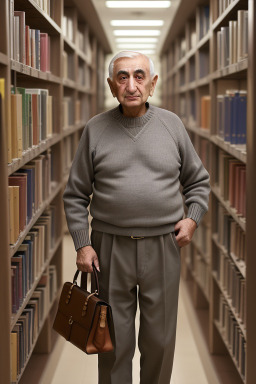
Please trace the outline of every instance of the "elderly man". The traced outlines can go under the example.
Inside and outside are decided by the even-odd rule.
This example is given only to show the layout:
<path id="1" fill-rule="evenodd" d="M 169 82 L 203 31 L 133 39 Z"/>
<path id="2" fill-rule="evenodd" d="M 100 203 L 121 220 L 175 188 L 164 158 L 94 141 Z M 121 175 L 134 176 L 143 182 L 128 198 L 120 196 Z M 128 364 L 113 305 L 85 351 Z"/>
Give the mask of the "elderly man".
<path id="1" fill-rule="evenodd" d="M 174 113 L 152 106 L 146 100 L 153 94 L 158 78 L 154 73 L 154 66 L 149 58 L 137 52 L 120 52 L 110 62 L 108 83 L 113 96 L 117 98 L 119 106 L 92 118 L 85 127 L 72 166 L 68 182 L 64 194 L 65 211 L 69 228 L 77 253 L 77 266 L 80 271 L 92 272 L 92 262 L 100 272 L 99 279 L 101 294 L 112 306 L 115 330 L 115 352 L 99 355 L 99 384 L 132 384 L 132 363 L 135 347 L 135 318 L 138 299 L 140 308 L 140 325 L 138 343 L 141 355 L 140 384 L 170 384 L 175 342 L 179 279 L 180 275 L 180 249 L 191 241 L 194 232 L 207 209 L 209 190 L 209 176 L 198 157 L 181 121 Z M 91 193 L 92 197 L 90 212 L 93 217 L 91 239 L 89 238 L 88 209 Z M 188 212 L 184 219 L 183 201 L 180 189 L 180 183 Z"/>

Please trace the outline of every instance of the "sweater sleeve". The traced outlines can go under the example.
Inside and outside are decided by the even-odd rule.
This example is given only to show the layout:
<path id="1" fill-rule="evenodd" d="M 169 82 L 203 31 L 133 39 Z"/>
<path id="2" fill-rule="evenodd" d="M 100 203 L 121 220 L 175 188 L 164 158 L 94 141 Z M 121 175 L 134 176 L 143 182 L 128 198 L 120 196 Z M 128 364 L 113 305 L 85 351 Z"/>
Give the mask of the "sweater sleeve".
<path id="1" fill-rule="evenodd" d="M 68 181 L 63 195 L 64 205 L 68 228 L 73 239 L 74 245 L 76 250 L 90 244 L 88 216 L 89 214 L 88 207 L 91 201 L 90 196 L 92 193 L 92 186 L 94 179 L 93 162 L 92 160 L 93 152 L 90 147 L 89 138 L 88 126 L 86 126 L 81 137 L 71 168 Z"/>
<path id="2" fill-rule="evenodd" d="M 194 147 L 184 126 L 179 118 L 179 147 L 181 159 L 180 180 L 183 189 L 183 193 L 185 200 L 185 204 L 188 208 L 187 218 L 190 218 L 194 220 L 198 226 L 202 218 L 208 209 L 208 205 L 210 189 L 209 175 L 196 152 Z"/>

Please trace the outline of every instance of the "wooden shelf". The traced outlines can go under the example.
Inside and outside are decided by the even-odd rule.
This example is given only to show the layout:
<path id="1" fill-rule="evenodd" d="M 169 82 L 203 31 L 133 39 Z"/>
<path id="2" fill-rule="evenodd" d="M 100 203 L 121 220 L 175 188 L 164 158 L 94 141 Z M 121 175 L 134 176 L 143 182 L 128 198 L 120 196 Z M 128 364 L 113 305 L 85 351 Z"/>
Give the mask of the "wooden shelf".
<path id="1" fill-rule="evenodd" d="M 37 341 L 42 330 L 45 322 L 47 318 L 47 314 L 46 314 L 39 328 L 38 334 L 35 340 L 27 357 L 24 366 L 21 371 L 20 375 L 18 376 L 16 382 L 14 383 L 19 383 L 20 379 L 21 379 L 27 365 L 30 359 L 34 349 L 37 343 Z M 50 312 L 56 300 L 59 299 L 61 293 L 62 287 L 60 287 L 55 297 L 51 303 L 50 304 L 48 309 L 48 313 Z"/>
<path id="2" fill-rule="evenodd" d="M 229 77 L 234 77 L 234 75 L 239 74 L 241 73 L 239 72 L 247 71 L 248 69 L 248 58 L 246 58 L 238 62 L 233 64 L 229 66 L 227 66 L 212 73 L 211 77 L 213 81 L 214 80 L 221 79 Z"/>
<path id="3" fill-rule="evenodd" d="M 0 52 L 0 64 L 8 65 L 8 60 L 9 62 L 8 57 L 8 56 L 3 53 Z"/>
<path id="4" fill-rule="evenodd" d="M 13 162 L 8 164 L 8 175 L 10 175 L 15 172 L 20 168 L 33 159 L 57 143 L 61 140 L 61 134 L 54 134 L 52 137 L 47 139 L 43 141 L 38 145 L 31 148 L 23 152 L 23 153 L 22 157 L 17 159 L 13 159 Z"/>
<path id="5" fill-rule="evenodd" d="M 209 266 L 210 266 L 210 255 L 205 253 L 198 243 L 192 238 L 192 241 L 191 241 L 193 245 L 196 249 L 198 253 L 199 253 L 201 258 L 204 259 L 205 263 Z"/>
<path id="6" fill-rule="evenodd" d="M 210 135 L 210 131 L 206 129 L 198 127 L 197 127 L 194 125 L 187 123 L 185 125 L 188 131 L 190 131 L 197 134 L 199 136 L 206 139 L 210 140 L 211 136 Z"/>
<path id="7" fill-rule="evenodd" d="M 64 137 L 68 136 L 81 129 L 86 125 L 86 124 L 85 120 L 84 122 L 80 122 L 64 130 L 63 131 L 63 135 L 62 133 L 63 137 Z"/>
<path id="8" fill-rule="evenodd" d="M 214 194 L 225 208 L 227 211 L 239 225 L 243 230 L 244 231 L 246 231 L 246 220 L 244 217 L 237 215 L 237 213 L 236 209 L 230 206 L 229 202 L 224 200 L 224 199 L 221 195 L 219 189 L 220 188 L 216 186 L 212 186 L 212 191 Z"/>
<path id="9" fill-rule="evenodd" d="M 59 237 L 56 241 L 53 249 L 51 249 L 47 260 L 44 264 L 38 276 L 37 276 L 30 289 L 27 293 L 25 298 L 24 298 L 23 302 L 20 307 L 16 314 L 13 314 L 11 318 L 10 331 L 12 331 L 12 330 L 22 313 L 31 298 L 33 293 L 39 282 L 42 276 L 42 275 L 46 268 L 50 263 L 55 253 L 62 241 L 62 237 Z"/>
<path id="10" fill-rule="evenodd" d="M 233 12 L 233 13 L 238 10 L 240 9 L 244 9 L 241 7 L 245 6 L 248 7 L 248 1 L 238 0 L 233 0 L 232 2 L 226 9 L 222 14 L 222 15 L 217 18 L 218 19 L 214 21 L 212 25 L 212 29 L 215 30 L 223 26 L 226 21 L 230 20 L 230 13 Z"/>
<path id="11" fill-rule="evenodd" d="M 27 224 L 25 228 L 20 234 L 15 244 L 10 246 L 10 256 L 12 257 L 18 250 L 18 249 L 24 240 L 30 230 L 42 214 L 47 207 L 60 191 L 62 186 L 62 184 L 57 184 L 59 183 L 52 182 L 51 189 L 52 191 L 49 197 L 42 204 L 38 210 L 31 219 L 29 223 Z"/>
<path id="12" fill-rule="evenodd" d="M 69 39 L 65 36 L 63 34 L 63 39 L 64 43 L 68 45 L 70 49 L 71 48 L 75 53 L 76 49 L 76 46 L 74 42 Z"/>
<path id="13" fill-rule="evenodd" d="M 224 335 L 224 331 L 221 327 L 218 321 L 216 320 L 215 319 L 214 324 L 220 335 L 227 349 L 230 356 L 233 361 L 236 368 L 243 382 L 244 383 L 245 383 L 245 379 L 242 375 L 237 365 L 237 363 L 234 357 L 233 356 L 231 348 L 226 340 Z"/>
<path id="14" fill-rule="evenodd" d="M 222 286 L 217 277 L 217 273 L 214 271 L 212 271 L 212 276 L 213 274 L 214 279 L 218 286 L 227 303 L 228 303 L 230 309 L 237 322 L 238 323 L 241 330 L 245 339 L 246 339 L 246 331 L 244 323 L 242 321 L 238 315 L 235 309 L 232 304 L 232 302 L 225 288 Z"/>
<path id="15" fill-rule="evenodd" d="M 48 72 L 44 72 L 26 65 L 11 59 L 11 69 L 23 75 L 25 75 L 34 78 L 38 78 L 38 79 L 47 81 L 52 83 L 61 84 L 61 78 Z"/>
<path id="16" fill-rule="evenodd" d="M 245 277 L 246 279 L 246 263 L 242 260 L 236 257 L 233 253 L 229 254 L 228 254 L 227 250 L 223 245 L 218 242 L 218 236 L 216 233 L 212 235 L 212 238 L 216 246 L 226 255 L 230 257 L 240 272 L 244 279 Z"/>
<path id="17" fill-rule="evenodd" d="M 163 107 L 177 114 L 182 120 L 192 140 L 197 152 L 207 167 L 214 184 L 218 173 L 220 148 L 246 166 L 246 217 L 242 217 L 221 195 L 217 185 L 212 185 L 212 197 L 209 208 L 210 240 L 206 252 L 209 256 L 210 280 L 211 289 L 209 300 L 209 348 L 213 354 L 223 353 L 222 344 L 216 334 L 214 322 L 218 315 L 218 296 L 220 288 L 213 274 L 214 260 L 214 252 L 217 246 L 226 256 L 228 251 L 217 242 L 216 227 L 218 220 L 217 205 L 221 205 L 245 233 L 246 239 L 246 263 L 232 254 L 228 255 L 245 280 L 246 310 L 246 323 L 241 326 L 248 336 L 246 343 L 246 380 L 240 380 L 248 384 L 254 384 L 256 373 L 254 354 L 256 347 L 256 334 L 255 330 L 256 312 L 254 307 L 255 291 L 255 279 L 254 272 L 256 267 L 255 250 L 255 236 L 252 231 L 255 226 L 256 206 L 255 194 L 256 184 L 255 172 L 256 162 L 256 133 L 255 129 L 256 113 L 256 76 L 255 72 L 256 56 L 256 3 L 251 0 L 234 0 L 219 17 L 217 12 L 222 1 L 210 0 L 203 1 L 197 0 L 187 1 L 181 0 L 163 45 L 161 55 L 164 76 L 162 83 Z M 217 95 L 225 94 L 228 89 L 247 90 L 247 145 L 230 145 L 215 134 L 219 131 L 217 115 Z M 248 51 L 242 60 L 217 70 L 217 33 L 224 27 L 228 27 L 231 20 L 238 20 L 238 10 L 248 10 Z M 201 112 L 203 96 L 210 96 L 210 112 L 208 124 L 210 130 L 205 130 L 200 127 L 202 119 L 206 117 Z M 195 237 L 188 249 L 188 257 L 196 257 L 196 253 L 202 256 Z M 201 6 L 209 6 L 209 20 L 205 20 L 200 24 Z M 193 299 L 195 306 L 200 302 L 201 294 L 195 290 Z M 189 49 L 192 45 L 191 36 L 192 31 L 196 33 L 197 42 L 193 48 Z M 187 51 L 182 59 L 178 59 L 180 53 L 183 49 L 184 38 Z M 234 359 L 234 375 L 240 383 L 236 372 L 238 368 Z M 201 27 L 209 23 L 209 31 L 202 31 Z M 199 285 L 197 276 L 192 273 L 195 284 Z M 203 38 L 199 41 L 199 34 Z"/>
<path id="18" fill-rule="evenodd" d="M 216 145 L 245 164 L 246 164 L 247 155 L 246 146 L 247 145 L 240 145 L 242 146 L 234 145 L 230 144 L 229 142 L 225 142 L 223 139 L 218 136 L 214 135 L 213 134 L 210 138 L 211 141 Z"/>
<path id="19" fill-rule="evenodd" d="M 21 9 L 25 11 L 28 19 L 32 19 L 35 18 L 40 30 L 41 25 L 43 27 L 45 31 L 50 33 L 53 34 L 61 34 L 61 29 L 59 25 L 42 9 L 40 8 L 34 0 L 15 0 L 15 9 Z"/>
<path id="20" fill-rule="evenodd" d="M 74 89 L 76 88 L 76 84 L 74 80 L 64 78 L 62 82 L 65 87 L 68 87 Z"/>
<path id="21" fill-rule="evenodd" d="M 0 24 L 1 28 L 1 35 L 0 58 L 1 76 L 5 78 L 5 101 L 3 113 L 4 117 L 3 128 L 0 133 L 0 171 L 1 175 L 0 184 L 0 207 L 1 215 L 0 228 L 2 252 L 4 256 L 1 261 L 0 278 L 0 301 L 5 309 L 0 314 L 0 326 L 3 331 L 1 346 L 5 353 L 0 362 L 1 380 L 5 383 L 11 383 L 11 334 L 20 316 L 28 304 L 39 281 L 44 271 L 48 271 L 49 264 L 56 265 L 58 296 L 62 287 L 62 248 L 64 213 L 63 208 L 62 193 L 67 181 L 66 167 L 64 161 L 67 149 L 72 151 L 68 158 L 70 163 L 79 143 L 80 132 L 91 117 L 102 111 L 102 95 L 97 92 L 103 87 L 102 70 L 106 53 L 111 53 L 110 46 L 93 5 L 92 0 L 73 0 L 68 3 L 73 9 L 73 16 L 74 37 L 77 42 L 77 32 L 83 30 L 90 44 L 91 56 L 87 55 L 79 49 L 78 45 L 68 40 L 64 35 L 61 28 L 64 9 L 67 2 L 63 0 L 50 0 L 52 13 L 51 17 L 38 6 L 35 0 L 18 0 L 12 1 L 16 10 L 24 11 L 26 23 L 31 29 L 37 29 L 50 35 L 50 72 L 41 71 L 11 59 L 10 38 L 10 0 L 1 2 Z M 7 148 L 7 137 L 11 127 L 12 112 L 11 107 L 11 85 L 16 87 L 29 88 L 47 88 L 53 100 L 53 136 L 24 151 L 21 158 L 13 159 L 8 165 Z M 51 148 L 51 191 L 49 196 L 35 213 L 19 236 L 15 244 L 10 246 L 9 231 L 8 176 L 19 170 L 25 165 Z M 12 306 L 11 281 L 11 258 L 16 253 L 30 231 L 44 212 L 53 202 L 58 216 L 54 229 L 58 238 L 54 243 L 54 247 L 49 251 L 44 264 L 39 274 L 33 283 L 16 314 L 11 315 Z M 63 71 L 61 58 L 65 49 L 73 54 L 72 75 L 74 79 L 78 78 L 79 64 L 90 72 L 90 87 L 81 85 L 77 80 L 63 79 L 60 75 Z M 51 348 L 52 330 L 47 320 L 53 315 L 50 313 L 53 303 L 46 311 L 38 335 L 47 339 L 47 349 L 35 340 L 28 356 L 24 367 L 17 378 L 16 383 L 20 381 L 36 345 L 36 350 L 45 353 Z M 63 100 L 66 95 L 72 96 L 73 101 L 72 106 L 74 116 L 81 121 L 64 130 L 62 119 L 63 113 Z M 76 103 L 79 99 L 80 104 Z"/>

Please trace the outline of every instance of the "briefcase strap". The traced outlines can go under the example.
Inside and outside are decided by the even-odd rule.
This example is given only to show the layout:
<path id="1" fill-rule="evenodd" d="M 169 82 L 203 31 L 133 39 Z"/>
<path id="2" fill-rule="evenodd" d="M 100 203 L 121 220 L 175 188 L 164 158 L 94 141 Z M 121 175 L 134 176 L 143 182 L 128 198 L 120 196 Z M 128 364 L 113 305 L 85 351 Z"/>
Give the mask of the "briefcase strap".
<path id="1" fill-rule="evenodd" d="M 93 269 L 93 273 L 95 281 L 95 285 L 98 295 L 99 293 L 99 285 L 98 276 L 96 268 L 94 264 L 92 264 Z M 85 289 L 87 292 L 87 274 L 86 272 L 82 272 L 81 281 L 81 288 Z M 81 271 L 79 270 L 77 270 L 74 276 L 73 283 L 73 284 L 77 284 L 77 280 L 78 276 Z"/>

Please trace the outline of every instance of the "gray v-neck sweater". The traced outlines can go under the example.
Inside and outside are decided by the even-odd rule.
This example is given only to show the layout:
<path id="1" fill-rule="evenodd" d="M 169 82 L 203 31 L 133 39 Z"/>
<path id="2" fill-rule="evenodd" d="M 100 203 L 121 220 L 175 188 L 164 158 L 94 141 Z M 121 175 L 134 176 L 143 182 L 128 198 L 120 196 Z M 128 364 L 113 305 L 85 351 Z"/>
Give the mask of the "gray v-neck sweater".
<path id="1" fill-rule="evenodd" d="M 147 104 L 148 110 L 143 116 L 134 118 L 125 117 L 118 107 L 93 117 L 88 123 L 84 129 L 71 169 L 68 182 L 63 196 L 66 216 L 69 230 L 73 238 L 76 250 L 90 243 L 88 219 L 88 205 L 93 219 L 91 224 L 93 229 L 114 234 L 128 236 L 152 236 L 172 232 L 176 223 L 183 218 L 184 213 L 182 196 L 188 209 L 187 217 L 192 218 L 198 225 L 208 206 L 208 199 L 210 190 L 209 176 L 195 150 L 181 120 L 173 113 Z M 180 193 L 180 183 L 183 187 Z"/>

